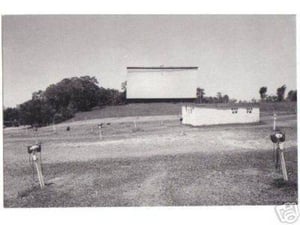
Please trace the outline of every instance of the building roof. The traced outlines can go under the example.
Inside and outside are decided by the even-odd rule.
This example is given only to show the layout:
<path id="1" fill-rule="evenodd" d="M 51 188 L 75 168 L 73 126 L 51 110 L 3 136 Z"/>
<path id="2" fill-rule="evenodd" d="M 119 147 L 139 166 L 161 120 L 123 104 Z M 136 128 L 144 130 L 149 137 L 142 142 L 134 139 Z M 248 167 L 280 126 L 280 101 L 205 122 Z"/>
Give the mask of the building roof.
<path id="1" fill-rule="evenodd" d="M 186 104 L 186 106 L 189 106 L 201 108 L 206 108 L 223 109 L 240 108 L 259 108 L 259 103 L 217 103 L 205 104 L 189 103 L 191 104 Z"/>
<path id="2" fill-rule="evenodd" d="M 151 70 L 155 69 L 153 70 L 158 69 L 158 70 L 167 69 L 179 69 L 190 70 L 188 69 L 192 70 L 197 69 L 199 68 L 195 66 L 183 67 L 185 66 L 177 67 L 166 67 L 162 66 L 160 67 L 127 67 L 127 69 L 149 69 Z"/>

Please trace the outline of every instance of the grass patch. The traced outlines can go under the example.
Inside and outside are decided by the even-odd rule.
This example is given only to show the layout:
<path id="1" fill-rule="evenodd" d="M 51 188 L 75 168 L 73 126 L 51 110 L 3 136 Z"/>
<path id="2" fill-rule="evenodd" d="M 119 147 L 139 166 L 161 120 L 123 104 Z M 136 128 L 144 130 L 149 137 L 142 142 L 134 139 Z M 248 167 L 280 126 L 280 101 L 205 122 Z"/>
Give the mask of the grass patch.
<path id="1" fill-rule="evenodd" d="M 20 198 L 5 202 L 5 207 L 52 207 L 105 206 L 139 206 L 146 205 L 150 206 L 161 205 L 171 206 L 196 205 L 232 205 L 281 204 L 285 202 L 297 202 L 297 175 L 296 148 L 289 151 L 286 157 L 291 173 L 289 182 L 284 182 L 272 178 L 273 162 L 271 150 L 266 152 L 257 152 L 229 153 L 220 154 L 212 153 L 201 153 L 177 155 L 159 156 L 146 158 L 114 159 L 97 160 L 88 162 L 77 162 L 46 164 L 47 177 L 62 177 L 63 179 L 53 182 L 54 184 L 42 190 L 31 190 Z"/>
<path id="2" fill-rule="evenodd" d="M 130 104 L 115 106 L 108 106 L 101 108 L 95 109 L 91 111 L 87 112 L 78 112 L 72 120 L 75 121 L 95 119 L 113 117 L 130 117 L 146 116 L 169 115 L 180 115 L 182 106 L 191 103 L 133 103 L 135 104 Z M 280 114 L 295 114 L 297 109 L 297 102 L 277 102 L 273 103 L 263 102 L 259 104 L 261 113 L 267 115 L 271 115 L 274 111 Z"/>
<path id="3" fill-rule="evenodd" d="M 279 179 L 281 175 L 275 173 L 272 148 L 272 144 L 269 138 L 272 127 L 271 117 L 263 117 L 264 125 L 250 125 L 206 127 L 192 128 L 180 125 L 179 121 L 165 121 L 162 127 L 159 121 L 143 122 L 137 123 L 137 127 L 144 131 L 133 133 L 134 123 L 112 123 L 103 127 L 104 140 L 99 140 L 97 124 L 84 123 L 73 128 L 68 132 L 58 129 L 56 134 L 51 130 L 44 128 L 39 129 L 38 137 L 33 133 L 25 133 L 25 131 L 4 131 L 4 141 L 3 145 L 4 157 L 3 169 L 4 179 L 4 207 L 76 207 L 99 206 L 142 206 L 219 205 L 267 205 L 282 204 L 286 202 L 297 202 L 297 142 L 296 115 L 283 117 L 277 123 L 284 126 L 287 138 L 285 156 L 289 179 L 288 183 L 284 183 Z M 46 183 L 54 183 L 43 190 L 32 186 L 32 171 L 28 164 L 28 155 L 25 147 L 35 141 L 37 137 L 43 144 L 43 172 Z"/>
<path id="4" fill-rule="evenodd" d="M 81 112 L 77 113 L 73 119 L 74 121 L 94 119 L 102 118 L 115 117 L 124 117 L 134 116 L 136 117 L 141 116 L 145 116 L 168 115 L 177 115 L 181 114 L 181 109 L 182 103 L 136 103 L 134 104 L 130 104 L 114 106 L 107 106 L 99 109 L 95 109 L 91 111 L 87 112 Z"/>

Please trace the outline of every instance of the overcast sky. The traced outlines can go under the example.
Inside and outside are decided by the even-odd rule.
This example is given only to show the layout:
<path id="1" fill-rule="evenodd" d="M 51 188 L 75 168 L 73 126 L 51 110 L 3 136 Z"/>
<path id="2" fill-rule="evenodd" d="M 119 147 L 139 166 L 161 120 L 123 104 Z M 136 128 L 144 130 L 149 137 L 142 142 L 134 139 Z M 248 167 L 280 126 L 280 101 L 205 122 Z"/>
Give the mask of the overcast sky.
<path id="1" fill-rule="evenodd" d="M 205 89 L 206 96 L 215 96 L 218 91 L 228 95 L 232 98 L 247 100 L 260 97 L 258 91 L 261 86 L 267 86 L 269 94 L 275 94 L 277 88 L 283 84 L 287 84 L 287 90 L 296 89 L 296 49 L 295 16 L 289 16 L 174 16 L 123 16 L 6 16 L 2 17 L 3 45 L 3 73 L 4 107 L 14 106 L 30 99 L 32 92 L 44 89 L 51 84 L 68 77 L 87 75 L 96 76 L 101 86 L 106 87 L 120 89 L 121 83 L 126 80 L 126 66 L 199 66 L 198 86 Z"/>

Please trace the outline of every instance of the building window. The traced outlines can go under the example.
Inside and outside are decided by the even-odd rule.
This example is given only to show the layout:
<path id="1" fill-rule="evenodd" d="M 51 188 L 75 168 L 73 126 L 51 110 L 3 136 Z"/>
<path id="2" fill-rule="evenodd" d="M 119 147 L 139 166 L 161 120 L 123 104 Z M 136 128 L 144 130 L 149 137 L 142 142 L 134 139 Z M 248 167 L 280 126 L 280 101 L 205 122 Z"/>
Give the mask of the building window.
<path id="1" fill-rule="evenodd" d="M 238 112 L 238 108 L 231 108 L 232 112 L 232 114 L 237 114 Z"/>

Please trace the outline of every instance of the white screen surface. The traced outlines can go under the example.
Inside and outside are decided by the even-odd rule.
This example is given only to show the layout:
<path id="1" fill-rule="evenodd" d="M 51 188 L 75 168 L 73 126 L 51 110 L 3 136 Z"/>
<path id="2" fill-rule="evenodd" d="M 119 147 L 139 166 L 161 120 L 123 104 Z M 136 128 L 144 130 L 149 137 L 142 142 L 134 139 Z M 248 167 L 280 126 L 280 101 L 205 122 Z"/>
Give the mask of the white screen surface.
<path id="1" fill-rule="evenodd" d="M 196 98 L 197 78 L 198 69 L 127 69 L 127 99 L 157 99 L 164 98 L 162 99 Z"/>

